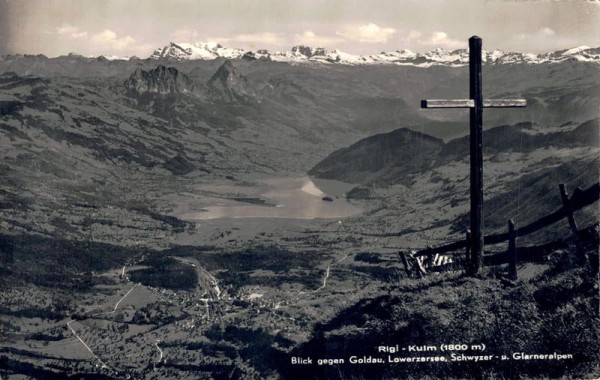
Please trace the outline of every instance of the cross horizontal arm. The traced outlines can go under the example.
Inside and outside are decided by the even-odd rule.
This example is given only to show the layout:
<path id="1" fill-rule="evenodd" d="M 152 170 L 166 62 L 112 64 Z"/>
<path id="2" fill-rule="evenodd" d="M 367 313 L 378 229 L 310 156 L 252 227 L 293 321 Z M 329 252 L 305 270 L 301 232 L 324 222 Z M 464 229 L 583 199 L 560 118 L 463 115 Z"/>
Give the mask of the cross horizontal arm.
<path id="1" fill-rule="evenodd" d="M 455 100 L 449 99 L 436 99 L 434 100 L 421 100 L 421 108 L 474 108 L 475 104 L 473 99 L 453 99 Z"/>
<path id="2" fill-rule="evenodd" d="M 475 103 L 473 99 L 435 99 L 433 100 L 421 100 L 421 108 L 425 108 L 429 109 L 436 108 L 475 108 Z M 493 99 L 491 100 L 483 100 L 483 108 L 505 108 L 526 107 L 526 99 Z"/>
<path id="3" fill-rule="evenodd" d="M 526 99 L 495 99 L 487 100 L 483 99 L 483 108 L 509 108 L 522 107 L 526 107 Z"/>

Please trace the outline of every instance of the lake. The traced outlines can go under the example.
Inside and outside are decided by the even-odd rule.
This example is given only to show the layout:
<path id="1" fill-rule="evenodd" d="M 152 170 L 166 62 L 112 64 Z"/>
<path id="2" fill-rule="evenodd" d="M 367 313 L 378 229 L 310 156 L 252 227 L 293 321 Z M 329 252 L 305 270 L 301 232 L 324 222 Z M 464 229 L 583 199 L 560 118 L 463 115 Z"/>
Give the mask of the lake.
<path id="1" fill-rule="evenodd" d="M 361 208 L 348 202 L 344 194 L 355 186 L 337 181 L 325 180 L 307 177 L 299 178 L 270 178 L 256 181 L 255 186 L 226 185 L 212 185 L 204 186 L 203 189 L 217 193 L 228 194 L 230 199 L 214 198 L 212 203 L 204 206 L 201 211 L 183 212 L 178 213 L 180 218 L 190 220 L 201 220 L 227 218 L 285 218 L 292 219 L 343 218 L 358 214 L 362 211 Z M 331 201 L 322 200 L 325 197 L 330 197 Z"/>

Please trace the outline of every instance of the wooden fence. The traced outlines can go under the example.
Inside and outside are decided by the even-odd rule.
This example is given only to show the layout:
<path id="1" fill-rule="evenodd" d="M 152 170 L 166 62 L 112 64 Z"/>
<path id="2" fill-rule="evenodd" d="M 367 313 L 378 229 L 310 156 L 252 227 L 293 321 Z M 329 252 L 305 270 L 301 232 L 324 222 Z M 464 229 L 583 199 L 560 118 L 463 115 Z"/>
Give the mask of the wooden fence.
<path id="1" fill-rule="evenodd" d="M 567 219 L 572 233 L 577 237 L 584 231 L 588 235 L 593 227 L 580 231 L 573 215 L 574 212 L 594 203 L 600 199 L 600 182 L 584 190 L 576 188 L 571 198 L 568 197 L 564 184 L 558 185 L 563 206 L 556 211 L 522 227 L 516 228 L 512 219 L 508 221 L 508 232 L 484 236 L 484 245 L 496 244 L 508 241 L 508 250 L 503 253 L 492 255 L 484 255 L 484 265 L 497 265 L 509 262 L 509 276 L 516 280 L 517 275 L 516 260 L 530 259 L 534 256 L 534 252 L 545 252 L 549 250 L 559 248 L 560 243 L 556 242 L 549 243 L 545 245 L 533 247 L 517 247 L 515 238 L 526 236 L 549 226 L 563 219 Z M 468 230 L 465 239 L 438 247 L 430 247 L 418 251 L 412 256 L 416 257 L 423 256 L 431 257 L 436 254 L 445 254 L 452 255 L 465 254 L 466 262 L 470 262 L 469 244 L 470 238 Z M 579 245 L 580 239 L 576 239 L 578 256 L 581 261 L 586 260 L 585 255 Z M 590 259 L 593 272 L 598 273 L 597 257 Z M 403 263 L 406 260 L 403 255 Z"/>

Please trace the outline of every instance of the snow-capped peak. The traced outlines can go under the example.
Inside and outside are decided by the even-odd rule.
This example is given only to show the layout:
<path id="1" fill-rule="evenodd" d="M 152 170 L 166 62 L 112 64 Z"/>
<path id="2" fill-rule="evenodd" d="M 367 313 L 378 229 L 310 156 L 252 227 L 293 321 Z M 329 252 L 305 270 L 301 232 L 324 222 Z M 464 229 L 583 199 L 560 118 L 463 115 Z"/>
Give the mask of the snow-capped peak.
<path id="1" fill-rule="evenodd" d="M 577 47 L 570 49 L 569 49 L 563 52 L 562 55 L 566 56 L 575 54 L 580 53 L 585 50 L 591 49 L 591 47 L 584 45 L 582 46 Z"/>
<path id="2" fill-rule="evenodd" d="M 178 60 L 188 60 L 199 59 L 208 60 L 220 57 L 231 58 L 238 58 L 245 53 L 243 49 L 235 49 L 225 48 L 217 42 L 211 41 L 209 42 L 183 43 L 176 43 L 172 42 L 168 45 L 162 48 L 156 49 L 150 57 L 153 59 L 158 59 L 162 58 Z"/>
<path id="3" fill-rule="evenodd" d="M 129 57 L 124 57 L 112 55 L 101 55 L 96 58 L 99 60 L 106 60 L 111 61 L 128 60 L 131 58 Z M 93 56 L 89 57 L 92 58 L 93 58 Z"/>

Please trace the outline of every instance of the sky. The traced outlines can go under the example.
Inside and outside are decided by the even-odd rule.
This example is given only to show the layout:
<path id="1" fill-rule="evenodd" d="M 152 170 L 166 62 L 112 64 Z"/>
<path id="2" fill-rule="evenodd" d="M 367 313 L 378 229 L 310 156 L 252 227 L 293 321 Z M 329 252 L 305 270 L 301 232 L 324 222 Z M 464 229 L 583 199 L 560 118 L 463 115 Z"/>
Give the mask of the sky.
<path id="1" fill-rule="evenodd" d="M 580 46 L 600 47 L 600 0 L 420 0 L 180 0 L 0 0 L 0 54 L 43 54 L 52 57 L 72 52 L 91 56 L 106 55 L 147 57 L 156 49 L 172 42 L 216 41 L 227 47 L 251 50 L 264 49 L 285 51 L 298 44 L 335 49 L 354 54 L 368 54 L 405 49 L 420 52 L 439 47 L 450 49 L 467 48 L 467 38 L 475 34 L 483 38 L 484 49 L 539 53 Z"/>

